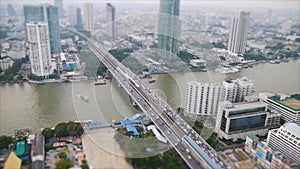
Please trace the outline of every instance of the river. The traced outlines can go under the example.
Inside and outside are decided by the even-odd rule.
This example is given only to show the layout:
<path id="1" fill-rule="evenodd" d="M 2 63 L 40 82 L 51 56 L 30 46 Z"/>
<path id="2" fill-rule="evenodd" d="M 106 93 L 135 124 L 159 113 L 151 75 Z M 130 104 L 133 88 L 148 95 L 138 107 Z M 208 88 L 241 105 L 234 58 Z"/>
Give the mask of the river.
<path id="1" fill-rule="evenodd" d="M 114 79 L 109 84 L 102 86 L 95 86 L 91 81 L 76 83 L 61 83 L 38 85 L 26 83 L 20 84 L 0 84 L 0 134 L 13 134 L 13 129 L 26 128 L 30 128 L 34 131 L 44 127 L 52 127 L 60 122 L 72 120 L 84 120 L 95 119 L 107 124 L 115 120 L 120 120 L 126 117 L 129 117 L 139 112 L 139 110 L 131 106 L 128 95 L 118 86 Z M 292 60 L 288 63 L 274 64 L 264 63 L 256 65 L 252 68 L 244 69 L 239 73 L 230 76 L 235 78 L 246 76 L 255 81 L 255 91 L 271 91 L 289 94 L 300 93 L 300 59 Z M 194 80 L 208 82 L 222 82 L 225 76 L 216 72 L 210 71 L 208 72 L 184 73 L 164 74 L 155 76 L 156 82 L 151 84 L 146 83 L 161 96 L 168 101 L 171 106 L 175 108 L 184 105 L 185 84 L 189 81 Z M 84 95 L 90 98 L 90 102 L 85 102 L 80 99 L 79 95 Z"/>

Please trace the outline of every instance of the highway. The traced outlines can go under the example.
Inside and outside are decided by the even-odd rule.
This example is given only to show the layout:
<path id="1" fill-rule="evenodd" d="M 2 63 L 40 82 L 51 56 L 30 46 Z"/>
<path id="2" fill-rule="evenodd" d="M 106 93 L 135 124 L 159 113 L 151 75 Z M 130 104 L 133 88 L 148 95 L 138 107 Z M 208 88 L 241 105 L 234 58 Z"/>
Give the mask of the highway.
<path id="1" fill-rule="evenodd" d="M 82 37 L 88 42 L 90 50 L 95 54 L 108 69 L 117 81 L 137 104 L 141 109 L 153 122 L 156 126 L 166 138 L 168 141 L 190 168 L 194 169 L 205 168 L 209 168 L 216 169 L 227 168 L 227 164 L 221 159 L 213 148 L 209 146 L 207 142 L 186 123 L 168 104 L 154 93 L 150 88 L 143 84 L 135 74 L 116 59 L 99 44 L 95 41 L 87 37 L 81 33 L 70 28 L 70 31 Z"/>

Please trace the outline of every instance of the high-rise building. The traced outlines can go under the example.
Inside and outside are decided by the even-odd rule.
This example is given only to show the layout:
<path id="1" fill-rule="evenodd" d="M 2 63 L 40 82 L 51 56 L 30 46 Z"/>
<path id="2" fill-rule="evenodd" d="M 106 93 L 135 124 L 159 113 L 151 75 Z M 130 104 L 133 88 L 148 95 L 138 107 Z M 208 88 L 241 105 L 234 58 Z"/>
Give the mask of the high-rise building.
<path id="1" fill-rule="evenodd" d="M 77 7 L 76 10 L 76 22 L 77 20 L 76 25 L 76 29 L 79 30 L 83 29 L 82 17 L 81 13 L 81 9 Z"/>
<path id="2" fill-rule="evenodd" d="M 10 4 L 8 4 L 7 7 L 7 12 L 9 16 L 16 16 L 16 12 L 12 5 Z"/>
<path id="3" fill-rule="evenodd" d="M 58 9 L 58 12 L 59 18 L 63 18 L 64 14 L 63 7 L 63 0 L 55 0 L 54 3 L 54 7 L 55 5 Z"/>
<path id="4" fill-rule="evenodd" d="M 281 153 L 286 157 L 287 157 L 298 164 L 299 166 L 300 162 L 300 153 L 299 155 L 300 149 L 300 126 L 299 126 L 295 123 L 286 123 L 278 129 L 269 130 L 267 140 L 268 146 L 275 150 L 279 151 Z"/>
<path id="5" fill-rule="evenodd" d="M 107 36 L 112 39 L 115 39 L 116 34 L 115 19 L 115 7 L 109 3 L 107 3 L 106 6 L 106 19 L 107 17 L 106 21 L 107 31 Z"/>
<path id="6" fill-rule="evenodd" d="M 34 22 L 47 22 L 49 33 L 51 48 L 51 53 L 54 54 L 59 54 L 61 51 L 61 47 L 60 43 L 61 39 L 60 34 L 59 20 L 58 11 L 57 7 L 49 5 L 39 6 L 26 5 L 24 6 L 25 26 L 27 23 Z"/>
<path id="7" fill-rule="evenodd" d="M 94 30 L 93 23 L 93 14 L 94 16 L 93 9 L 93 5 L 90 3 L 85 3 L 84 6 L 84 29 L 91 32 Z"/>
<path id="8" fill-rule="evenodd" d="M 158 47 L 158 54 L 160 58 L 166 60 L 170 60 L 176 56 L 179 52 L 179 42 L 181 30 L 181 22 L 179 18 L 180 6 L 180 0 L 160 0 L 160 7 L 159 12 L 157 29 Z"/>
<path id="9" fill-rule="evenodd" d="M 228 43 L 228 50 L 234 53 L 244 53 L 245 51 L 247 38 L 248 26 L 249 28 L 250 13 L 248 12 L 243 11 L 239 11 L 237 12 L 236 12 L 232 19 L 229 38 Z"/>
<path id="10" fill-rule="evenodd" d="M 215 116 L 217 113 L 218 105 L 221 98 L 222 90 L 222 86 L 221 84 L 209 83 L 189 82 L 186 87 L 186 91 L 185 106 L 186 113 L 199 115 L 206 116 Z"/>
<path id="11" fill-rule="evenodd" d="M 75 26 L 77 22 L 76 19 L 76 7 L 74 6 L 69 6 L 68 9 L 68 20 L 71 26 Z"/>
<path id="12" fill-rule="evenodd" d="M 81 9 L 77 7 L 73 6 L 69 6 L 68 13 L 68 19 L 71 26 L 76 27 L 76 29 L 82 29 L 82 24 Z"/>
<path id="13" fill-rule="evenodd" d="M 52 74 L 51 62 L 50 41 L 48 27 L 48 23 L 46 22 L 33 22 L 29 23 L 26 23 L 26 29 L 27 39 L 29 51 L 28 51 L 31 64 L 31 70 L 34 75 L 40 76 L 44 76 L 46 77 Z"/>
<path id="14" fill-rule="evenodd" d="M 223 82 L 223 87 L 224 87 L 222 99 L 225 100 L 232 102 L 240 102 L 245 100 L 243 99 L 247 96 L 250 96 L 254 91 L 254 84 L 253 80 L 246 78 L 248 77 L 245 77 L 234 80 L 227 80 Z"/>

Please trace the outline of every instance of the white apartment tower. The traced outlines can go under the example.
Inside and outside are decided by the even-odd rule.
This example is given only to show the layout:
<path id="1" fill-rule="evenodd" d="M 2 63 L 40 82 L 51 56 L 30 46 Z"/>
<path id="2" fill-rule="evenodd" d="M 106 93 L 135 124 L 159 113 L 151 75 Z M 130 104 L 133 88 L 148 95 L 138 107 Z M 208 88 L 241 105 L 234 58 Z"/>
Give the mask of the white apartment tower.
<path id="1" fill-rule="evenodd" d="M 186 100 L 185 98 L 186 105 L 185 103 L 186 107 L 185 106 L 186 113 L 200 115 L 207 115 L 214 116 L 217 114 L 218 104 L 221 98 L 222 90 L 222 86 L 221 84 L 209 83 L 190 82 L 188 82 L 186 88 Z"/>
<path id="2" fill-rule="evenodd" d="M 226 101 L 235 102 L 240 102 L 245 100 L 243 99 L 247 96 L 250 96 L 254 91 L 254 84 L 253 80 L 246 78 L 248 77 L 244 77 L 234 80 L 229 80 L 223 81 L 223 87 L 222 100 Z"/>
<path id="3" fill-rule="evenodd" d="M 232 21 L 230 29 L 230 33 L 228 43 L 228 50 L 234 53 L 244 53 L 245 51 L 246 44 L 247 38 L 247 34 L 249 25 L 250 13 L 248 12 L 243 11 L 240 11 L 236 12 L 232 19 Z"/>
<path id="4" fill-rule="evenodd" d="M 49 35 L 48 24 L 45 22 L 32 22 L 26 24 L 26 28 L 28 41 L 29 52 L 29 56 L 31 64 L 31 70 L 34 75 L 40 76 L 44 76 L 46 77 L 52 74 L 51 63 L 51 59 L 50 44 Z"/>
<path id="5" fill-rule="evenodd" d="M 106 6 L 106 14 L 107 20 L 106 18 L 107 24 L 106 22 L 107 30 L 107 36 L 110 38 L 114 39 L 116 35 L 115 19 L 115 7 L 109 3 L 107 3 Z"/>
<path id="6" fill-rule="evenodd" d="M 300 164 L 300 126 L 299 126 L 295 123 L 286 123 L 278 129 L 274 129 L 269 131 L 267 139 L 268 146 L 275 150 L 279 151 L 282 154 L 298 164 Z"/>
<path id="7" fill-rule="evenodd" d="M 91 32 L 94 30 L 93 23 L 94 12 L 93 11 L 93 5 L 90 3 L 85 3 L 84 6 L 84 29 Z"/>

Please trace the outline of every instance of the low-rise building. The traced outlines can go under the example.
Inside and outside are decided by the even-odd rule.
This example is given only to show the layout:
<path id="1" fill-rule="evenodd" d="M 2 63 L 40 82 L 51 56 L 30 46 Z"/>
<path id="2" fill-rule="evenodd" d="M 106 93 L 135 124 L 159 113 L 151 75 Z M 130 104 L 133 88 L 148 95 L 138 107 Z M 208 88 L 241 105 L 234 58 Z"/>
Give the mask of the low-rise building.
<path id="1" fill-rule="evenodd" d="M 277 94 L 277 95 L 273 93 L 264 92 L 259 94 L 260 99 L 264 101 L 264 102 L 268 104 L 270 110 L 277 111 L 280 113 L 281 113 L 281 118 L 287 122 L 294 122 L 300 125 L 300 100 L 292 96 L 281 94 Z"/>
<path id="2" fill-rule="evenodd" d="M 192 59 L 191 61 L 190 59 L 190 64 L 194 67 L 206 67 L 206 63 L 208 62 L 202 59 Z"/>
<path id="3" fill-rule="evenodd" d="M 252 135 L 246 137 L 245 147 L 245 151 L 253 158 L 251 159 L 256 159 L 258 164 L 261 166 L 265 167 L 263 168 L 282 169 L 287 169 L 291 168 L 291 164 L 280 152 L 273 150 L 268 146 L 266 142 L 260 141 L 259 138 L 254 135 Z"/>
<path id="4" fill-rule="evenodd" d="M 2 70 L 3 71 L 13 66 L 14 62 L 14 60 L 9 57 L 5 57 L 7 58 L 0 59 L 0 67 Z"/>
<path id="5" fill-rule="evenodd" d="M 217 115 L 215 131 L 218 133 L 218 137 L 228 140 L 231 139 L 235 141 L 238 139 L 245 139 L 249 135 L 259 135 L 263 136 L 266 135 L 269 129 L 279 124 L 279 120 L 278 115 L 275 116 L 267 110 L 268 107 L 266 103 L 258 101 L 254 102 L 247 102 L 233 103 L 226 101 L 220 102 Z"/>

